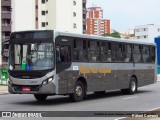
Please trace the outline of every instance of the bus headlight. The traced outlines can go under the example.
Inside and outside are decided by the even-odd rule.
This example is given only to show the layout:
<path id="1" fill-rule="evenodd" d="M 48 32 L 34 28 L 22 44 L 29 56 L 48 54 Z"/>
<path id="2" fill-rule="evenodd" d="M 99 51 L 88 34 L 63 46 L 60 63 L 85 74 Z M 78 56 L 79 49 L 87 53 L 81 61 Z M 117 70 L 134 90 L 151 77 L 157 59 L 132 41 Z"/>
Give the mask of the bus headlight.
<path id="1" fill-rule="evenodd" d="M 53 81 L 53 77 L 52 77 L 48 79 L 48 83 L 52 82 Z"/>
<path id="2" fill-rule="evenodd" d="M 50 77 L 49 79 L 43 81 L 42 84 L 42 85 L 46 85 L 54 81 L 54 77 Z"/>

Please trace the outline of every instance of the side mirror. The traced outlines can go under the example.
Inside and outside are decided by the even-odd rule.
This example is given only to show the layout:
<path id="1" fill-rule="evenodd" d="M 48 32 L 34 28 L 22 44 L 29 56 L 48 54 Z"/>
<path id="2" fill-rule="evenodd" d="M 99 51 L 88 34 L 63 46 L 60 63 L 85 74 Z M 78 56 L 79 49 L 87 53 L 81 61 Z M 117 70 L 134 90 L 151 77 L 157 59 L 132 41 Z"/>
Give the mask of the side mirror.
<path id="1" fill-rule="evenodd" d="M 9 42 L 5 42 L 3 43 L 2 44 L 2 50 L 1 55 L 5 57 L 9 57 Z"/>

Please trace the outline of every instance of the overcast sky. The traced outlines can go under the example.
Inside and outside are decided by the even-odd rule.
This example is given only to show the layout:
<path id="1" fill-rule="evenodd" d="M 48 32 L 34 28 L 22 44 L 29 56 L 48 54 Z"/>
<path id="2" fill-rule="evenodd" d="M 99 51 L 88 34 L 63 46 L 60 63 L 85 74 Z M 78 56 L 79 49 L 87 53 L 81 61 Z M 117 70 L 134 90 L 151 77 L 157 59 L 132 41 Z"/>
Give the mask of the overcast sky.
<path id="1" fill-rule="evenodd" d="M 111 21 L 111 29 L 114 29 L 121 32 L 127 29 L 138 25 L 142 25 L 151 24 L 160 25 L 160 0 L 87 0 L 87 7 L 91 7 L 93 5 L 98 7 L 102 7 L 104 13 L 103 14 L 105 19 L 110 19 Z"/>

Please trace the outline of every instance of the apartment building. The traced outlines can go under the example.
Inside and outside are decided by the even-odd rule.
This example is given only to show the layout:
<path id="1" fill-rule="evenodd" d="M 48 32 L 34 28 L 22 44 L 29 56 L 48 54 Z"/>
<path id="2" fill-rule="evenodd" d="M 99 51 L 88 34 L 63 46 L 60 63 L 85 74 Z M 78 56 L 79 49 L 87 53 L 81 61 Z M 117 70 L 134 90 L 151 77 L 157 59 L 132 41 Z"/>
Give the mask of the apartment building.
<path id="1" fill-rule="evenodd" d="M 85 6 L 85 2 L 87 1 L 75 0 L 12 0 L 12 6 L 13 10 L 12 15 L 12 21 L 13 28 L 12 26 L 12 31 L 27 30 L 37 30 L 35 29 L 44 30 L 54 29 L 56 30 L 72 32 L 77 33 L 82 33 L 83 31 L 82 17 L 83 13 L 82 7 L 84 2 L 84 8 Z"/>
<path id="2" fill-rule="evenodd" d="M 11 0 L 1 0 L 0 5 L 1 6 L 0 11 L 1 11 L 0 18 L 1 25 L 0 30 L 0 38 L 1 36 L 0 42 L 0 46 L 2 43 L 3 42 L 4 42 L 8 40 L 11 32 Z M 4 57 L 0 57 L 0 65 L 4 64 L 5 65 L 7 64 L 8 58 Z M 0 47 L 1 49 L 1 46 Z"/>
<path id="3" fill-rule="evenodd" d="M 86 8 L 87 0 L 83 0 L 83 4 L 82 8 L 83 12 L 82 11 L 83 15 L 83 19 L 82 23 L 83 27 L 82 25 L 83 30 L 83 34 L 86 34 L 86 30 L 87 26 L 86 24 L 87 10 Z"/>
<path id="4" fill-rule="evenodd" d="M 101 7 L 91 7 L 87 9 L 87 34 L 93 35 L 91 34 L 98 35 L 102 35 L 106 33 L 110 33 L 110 20 L 104 19 L 103 18 L 103 9 L 102 11 Z"/>
<path id="5" fill-rule="evenodd" d="M 135 39 L 137 39 L 145 42 L 149 42 L 153 43 L 155 38 L 159 36 L 160 36 L 160 25 L 148 24 L 149 25 L 144 25 L 136 26 L 134 32 L 135 30 Z"/>

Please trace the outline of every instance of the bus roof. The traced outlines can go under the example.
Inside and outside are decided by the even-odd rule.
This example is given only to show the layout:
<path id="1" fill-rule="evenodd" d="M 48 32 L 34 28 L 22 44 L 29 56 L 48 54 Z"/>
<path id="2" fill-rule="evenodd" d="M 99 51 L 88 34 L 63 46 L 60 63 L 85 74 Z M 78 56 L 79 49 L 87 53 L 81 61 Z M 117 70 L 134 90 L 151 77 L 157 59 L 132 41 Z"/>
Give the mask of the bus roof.
<path id="1" fill-rule="evenodd" d="M 101 41 L 106 40 L 107 42 L 107 40 L 115 42 L 132 43 L 135 44 L 152 45 L 156 46 L 155 45 L 157 44 L 154 43 L 144 42 L 136 40 L 132 40 L 119 38 L 107 37 L 95 35 L 80 34 L 74 33 L 65 32 L 61 32 L 55 31 L 59 33 L 59 35 L 64 36 L 76 37 L 81 38 L 94 39 L 103 40 Z"/>
<path id="2" fill-rule="evenodd" d="M 17 31 L 12 33 L 16 33 L 31 32 L 46 31 L 53 31 L 57 33 L 58 33 L 58 35 L 64 36 L 75 37 L 82 38 L 93 39 L 97 40 L 96 39 L 104 41 L 104 40 L 108 41 L 107 40 L 115 42 L 129 43 L 134 44 L 139 44 L 148 45 L 152 45 L 156 46 L 156 44 L 154 43 L 144 42 L 136 40 L 132 40 L 119 38 L 107 37 L 95 35 L 80 34 L 77 33 L 63 32 L 55 30 L 31 30 L 27 31 Z"/>

